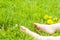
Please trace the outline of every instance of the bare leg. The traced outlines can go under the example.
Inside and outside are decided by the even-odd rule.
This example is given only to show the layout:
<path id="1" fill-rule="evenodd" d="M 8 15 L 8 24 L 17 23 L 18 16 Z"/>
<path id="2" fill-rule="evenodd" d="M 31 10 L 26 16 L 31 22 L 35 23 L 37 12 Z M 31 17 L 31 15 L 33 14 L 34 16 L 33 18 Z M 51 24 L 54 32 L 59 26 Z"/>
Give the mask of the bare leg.
<path id="1" fill-rule="evenodd" d="M 60 36 L 55 37 L 53 36 L 40 36 L 37 34 L 31 31 L 23 26 L 21 26 L 20 29 L 21 31 L 25 32 L 38 40 L 60 40 Z"/>
<path id="2" fill-rule="evenodd" d="M 21 26 L 20 29 L 21 31 L 25 32 L 33 37 L 37 39 L 38 39 L 42 38 L 37 34 L 31 31 L 23 26 Z"/>
<path id="3" fill-rule="evenodd" d="M 60 31 L 60 23 L 55 23 L 57 24 L 52 24 L 52 26 L 56 27 L 58 31 L 59 29 Z"/>

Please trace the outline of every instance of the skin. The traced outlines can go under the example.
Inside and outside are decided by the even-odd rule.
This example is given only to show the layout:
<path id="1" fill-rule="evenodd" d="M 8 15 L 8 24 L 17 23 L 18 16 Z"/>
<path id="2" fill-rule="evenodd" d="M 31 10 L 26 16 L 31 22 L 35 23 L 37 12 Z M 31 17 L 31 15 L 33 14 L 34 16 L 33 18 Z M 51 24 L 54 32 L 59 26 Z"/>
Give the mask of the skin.
<path id="1" fill-rule="evenodd" d="M 58 30 L 60 30 L 60 23 L 50 25 L 44 24 L 34 23 L 34 27 L 38 29 L 39 30 L 41 30 L 50 34 L 52 34 L 56 32 Z"/>
<path id="2" fill-rule="evenodd" d="M 21 26 L 20 28 L 20 32 L 21 31 L 25 32 L 38 40 L 60 40 L 60 36 L 55 36 L 57 37 L 53 36 L 41 36 L 38 34 L 29 30 L 30 29 L 23 27 L 25 26 Z"/>

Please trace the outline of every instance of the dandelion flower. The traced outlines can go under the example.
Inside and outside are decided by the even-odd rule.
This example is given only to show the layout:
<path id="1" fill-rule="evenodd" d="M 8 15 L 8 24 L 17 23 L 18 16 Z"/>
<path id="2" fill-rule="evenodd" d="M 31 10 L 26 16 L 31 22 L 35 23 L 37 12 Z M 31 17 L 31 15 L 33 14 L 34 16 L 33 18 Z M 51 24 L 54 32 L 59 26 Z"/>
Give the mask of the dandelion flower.
<path id="1" fill-rule="evenodd" d="M 48 19 L 47 22 L 47 24 L 53 24 L 54 23 L 52 19 Z"/>

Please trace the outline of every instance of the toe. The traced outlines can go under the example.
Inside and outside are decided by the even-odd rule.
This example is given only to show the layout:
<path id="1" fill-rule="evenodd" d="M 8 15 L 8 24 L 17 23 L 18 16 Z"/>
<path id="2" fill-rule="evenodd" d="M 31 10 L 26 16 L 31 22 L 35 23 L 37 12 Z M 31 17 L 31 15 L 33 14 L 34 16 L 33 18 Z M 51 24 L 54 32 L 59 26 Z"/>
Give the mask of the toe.
<path id="1" fill-rule="evenodd" d="M 20 26 L 20 29 L 21 31 L 25 31 L 26 29 L 24 26 Z"/>

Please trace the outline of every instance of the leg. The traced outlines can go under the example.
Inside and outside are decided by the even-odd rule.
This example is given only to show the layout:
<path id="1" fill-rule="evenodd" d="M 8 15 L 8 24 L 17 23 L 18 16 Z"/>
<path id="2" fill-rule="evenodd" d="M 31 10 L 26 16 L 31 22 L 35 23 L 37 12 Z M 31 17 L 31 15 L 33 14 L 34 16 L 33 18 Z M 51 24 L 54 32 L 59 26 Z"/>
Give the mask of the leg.
<path id="1" fill-rule="evenodd" d="M 37 34 L 31 31 L 23 26 L 21 26 L 20 29 L 21 31 L 25 32 L 38 40 L 60 40 L 60 36 L 55 37 L 53 36 L 40 36 Z"/>
<path id="2" fill-rule="evenodd" d="M 55 36 L 57 37 L 53 36 L 42 36 L 42 40 L 60 40 L 60 36 Z"/>
<path id="3" fill-rule="evenodd" d="M 59 29 L 60 31 L 60 23 L 55 23 L 57 24 L 52 24 L 52 26 L 56 27 L 58 31 Z"/>
<path id="4" fill-rule="evenodd" d="M 31 31 L 23 26 L 21 26 L 20 29 L 21 31 L 25 32 L 35 38 L 39 40 L 41 37 L 37 34 Z"/>

